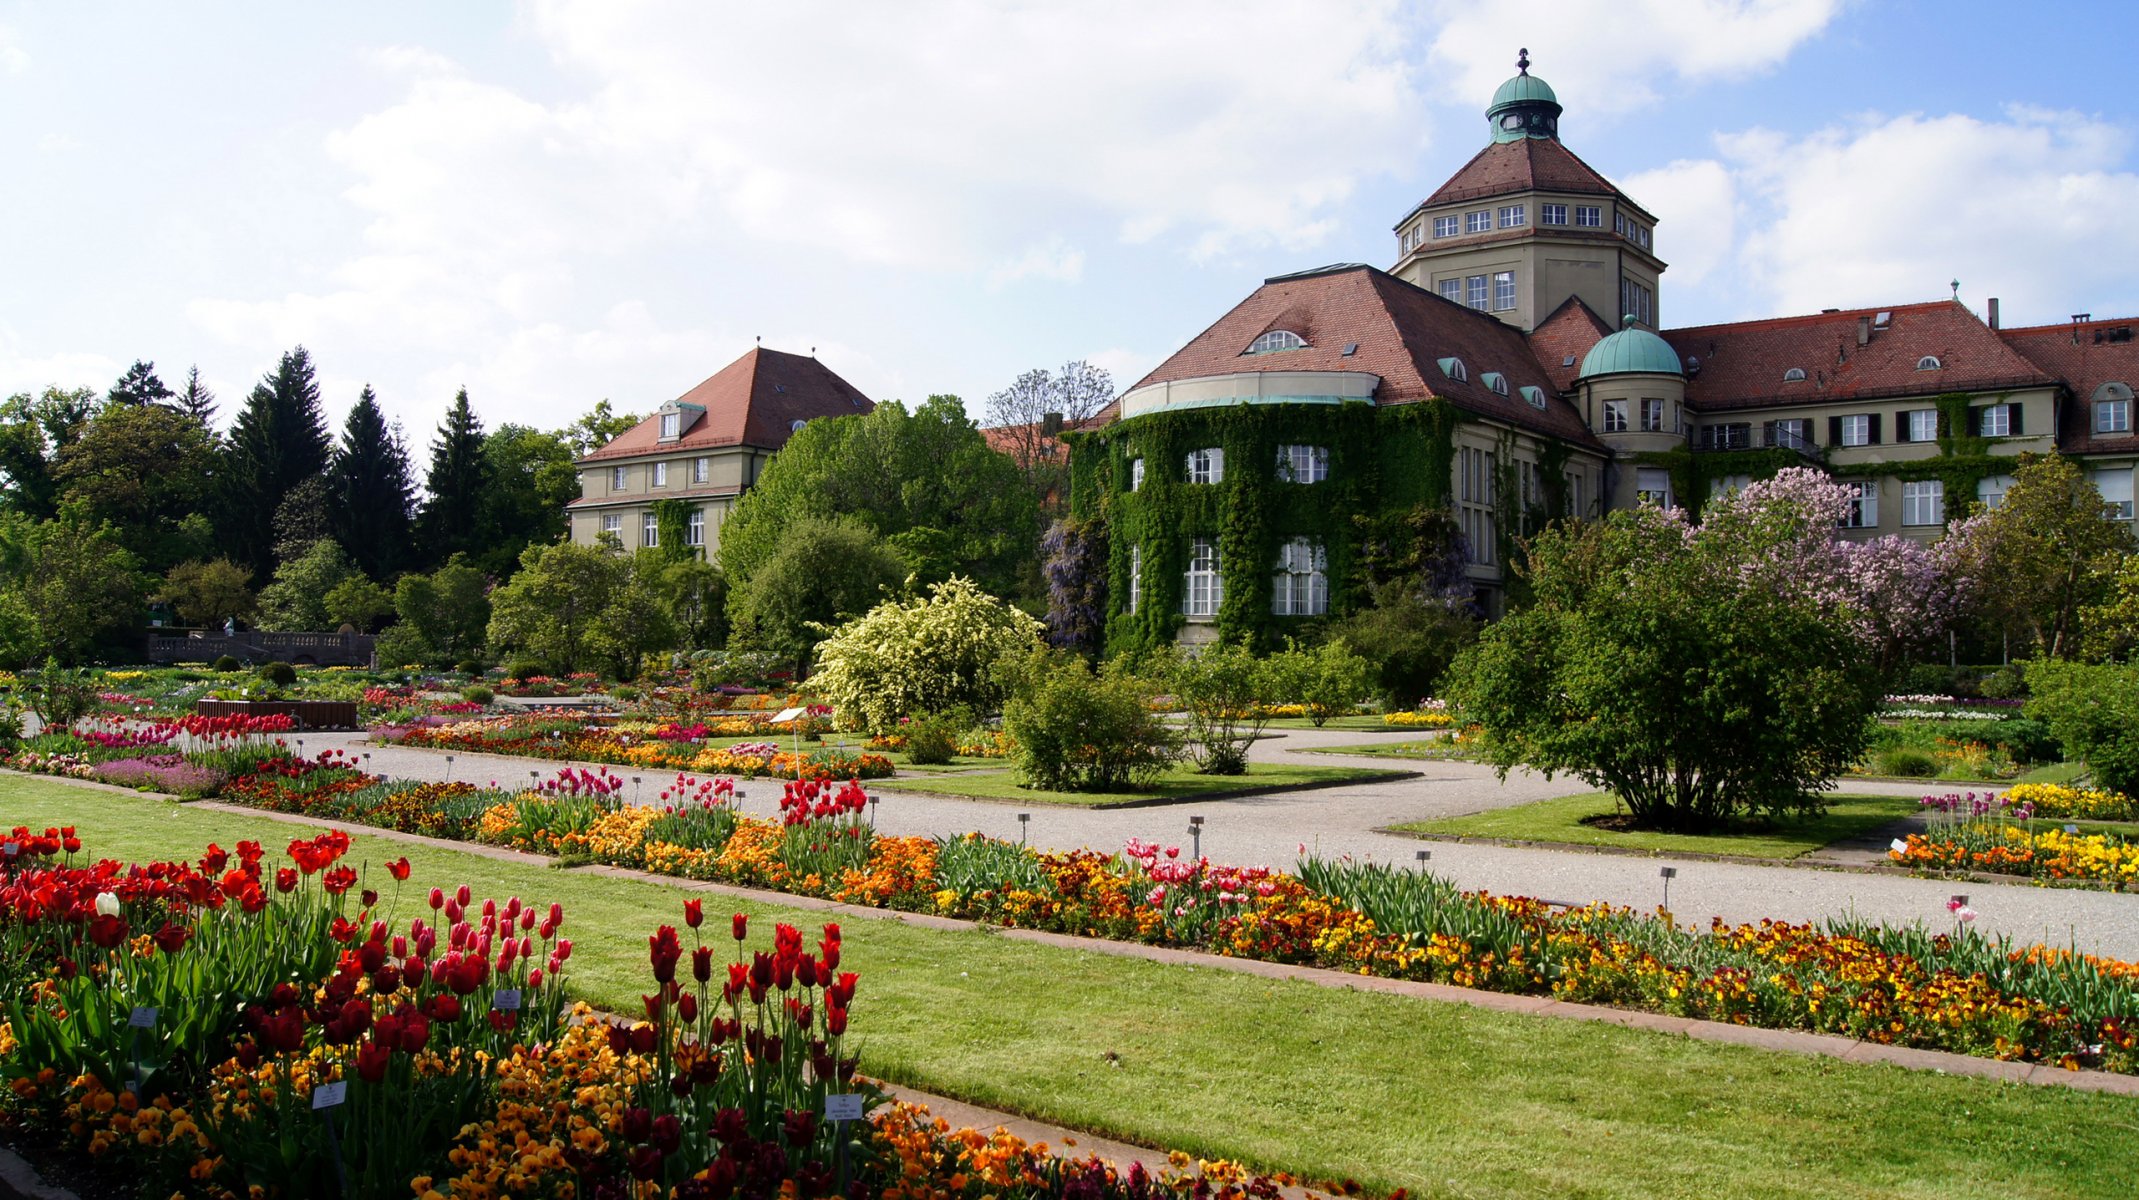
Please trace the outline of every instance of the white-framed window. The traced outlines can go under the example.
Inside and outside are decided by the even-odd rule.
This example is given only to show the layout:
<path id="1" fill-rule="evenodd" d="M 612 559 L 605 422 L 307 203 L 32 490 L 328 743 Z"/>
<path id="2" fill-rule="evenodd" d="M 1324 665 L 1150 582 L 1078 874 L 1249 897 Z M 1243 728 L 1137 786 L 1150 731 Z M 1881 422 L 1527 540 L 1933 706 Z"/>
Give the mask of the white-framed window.
<path id="1" fill-rule="evenodd" d="M 1601 207 L 1595 206 L 1576 206 L 1574 210 L 1574 224 L 1578 227 L 1601 228 Z"/>
<path id="2" fill-rule="evenodd" d="M 1222 482 L 1224 473 L 1223 450 L 1215 447 L 1190 451 L 1186 459 L 1186 473 L 1188 482 L 1213 484 Z"/>
<path id="3" fill-rule="evenodd" d="M 1465 304 L 1474 309 L 1485 310 L 1488 305 L 1488 278 L 1484 275 L 1474 275 L 1466 278 Z"/>
<path id="4" fill-rule="evenodd" d="M 1523 385 L 1520 389 L 1522 396 L 1533 408 L 1544 409 L 1547 405 L 1545 393 L 1542 388 L 1532 385 Z"/>
<path id="5" fill-rule="evenodd" d="M 1717 499 L 1743 490 L 1750 486 L 1751 480 L 1750 474 L 1731 474 L 1713 477 L 1710 481 L 1710 499 Z"/>
<path id="6" fill-rule="evenodd" d="M 1977 431 L 1980 436 L 1989 437 L 2009 436 L 2011 426 L 2010 413 L 2011 405 L 1989 405 L 1977 410 Z"/>
<path id="7" fill-rule="evenodd" d="M 1131 460 L 1130 469 L 1131 491 L 1140 491 L 1145 477 L 1145 460 L 1141 456 Z"/>
<path id="8" fill-rule="evenodd" d="M 1304 538 L 1296 538 L 1281 544 L 1273 584 L 1272 613 L 1278 616 L 1322 616 L 1328 612 L 1328 590 L 1325 549 L 1320 543 Z"/>
<path id="9" fill-rule="evenodd" d="M 1502 396 L 1509 395 L 1509 388 L 1505 375 L 1497 372 L 1488 371 L 1481 374 L 1481 383 L 1491 391 Z"/>
<path id="10" fill-rule="evenodd" d="M 1844 483 L 1851 493 L 1848 511 L 1842 522 L 1843 527 L 1861 529 L 1877 527 L 1879 522 L 1878 509 L 1879 486 L 1876 480 Z"/>
<path id="11" fill-rule="evenodd" d="M 1698 447 L 1704 450 L 1732 450 L 1745 449 L 1751 447 L 1750 422 L 1740 422 L 1701 426 L 1696 434 Z"/>
<path id="12" fill-rule="evenodd" d="M 2101 399 L 2094 403 L 2094 432 L 2101 434 L 2125 433 L 2130 431 L 2130 399 Z"/>
<path id="13" fill-rule="evenodd" d="M 1492 451 L 1473 447 L 1458 447 L 1457 491 L 1459 524 L 1470 546 L 1471 562 L 1488 565 L 1494 561 L 1496 536 L 1494 523 L 1495 487 L 1495 456 Z"/>
<path id="14" fill-rule="evenodd" d="M 1641 429 L 1645 432 L 1662 432 L 1664 425 L 1665 401 L 1660 398 L 1642 398 L 1640 407 Z"/>
<path id="15" fill-rule="evenodd" d="M 622 520 L 622 514 L 602 514 L 600 525 L 601 532 L 621 538 Z"/>
<path id="16" fill-rule="evenodd" d="M 1606 400 L 1604 404 L 1604 432 L 1625 432 L 1629 429 L 1628 414 L 1628 400 Z"/>
<path id="17" fill-rule="evenodd" d="M 643 545 L 650 548 L 659 546 L 659 530 L 657 514 L 649 510 L 643 517 Z"/>
<path id="18" fill-rule="evenodd" d="M 1459 218 L 1453 215 L 1435 217 L 1433 221 L 1433 236 L 1437 239 L 1457 236 L 1460 231 L 1460 225 Z"/>
<path id="19" fill-rule="evenodd" d="M 1813 445 L 1812 439 L 1811 422 L 1810 418 L 1792 418 L 1766 422 L 1764 426 L 1769 446 L 1775 448 L 1807 449 Z"/>
<path id="20" fill-rule="evenodd" d="M 1142 562 L 1141 545 L 1131 547 L 1131 558 L 1127 612 L 1132 615 L 1138 613 L 1141 603 L 1141 574 Z"/>
<path id="21" fill-rule="evenodd" d="M 2134 471 L 2129 467 L 2096 469 L 2090 473 L 2092 482 L 2104 500 L 2117 507 L 2119 519 L 2130 522 L 2134 516 Z"/>
<path id="22" fill-rule="evenodd" d="M 1493 227 L 1493 212 L 1489 209 L 1470 212 L 1466 214 L 1466 233 L 1477 233 L 1490 231 Z"/>
<path id="23" fill-rule="evenodd" d="M 627 484 L 627 468 L 623 466 L 614 466 L 611 472 L 611 491 L 618 491 L 624 490 Z"/>
<path id="24" fill-rule="evenodd" d="M 1839 444 L 1844 447 L 1857 447 L 1871 444 L 1871 417 L 1867 415 L 1849 415 L 1839 418 Z"/>
<path id="25" fill-rule="evenodd" d="M 1527 222 L 1526 205 L 1518 204 L 1502 207 L 1498 210 L 1499 224 L 1500 228 L 1510 228 L 1524 226 Z"/>
<path id="26" fill-rule="evenodd" d="M 1222 600 L 1222 580 L 1219 573 L 1220 560 L 1214 539 L 1196 538 L 1191 542 L 1188 566 L 1185 572 L 1183 604 L 1183 614 L 1192 617 L 1215 617 Z"/>
<path id="27" fill-rule="evenodd" d="M 1807 381 L 1808 376 L 1804 369 L 1796 367 L 1786 369 L 1782 377 L 1782 382 L 1787 383 Z"/>
<path id="28" fill-rule="evenodd" d="M 1976 488 L 1976 500 L 1985 508 L 1994 509 L 2002 506 L 2006 494 L 2014 482 L 2014 476 L 1999 474 L 1984 477 L 1978 481 Z"/>
<path id="29" fill-rule="evenodd" d="M 1942 480 L 1906 481 L 1903 485 L 1903 504 L 1902 525 L 1907 526 L 1937 526 L 1945 523 L 1945 500 Z"/>
<path id="30" fill-rule="evenodd" d="M 1439 291 L 1443 298 L 1458 303 L 1462 303 L 1463 281 L 1459 276 L 1440 280 Z"/>
<path id="31" fill-rule="evenodd" d="M 1653 503 L 1658 507 L 1667 509 L 1674 506 L 1668 470 L 1661 468 L 1637 468 L 1637 501 L 1641 503 Z"/>
<path id="32" fill-rule="evenodd" d="M 680 433 L 680 412 L 671 411 L 660 414 L 660 430 L 659 437 L 663 440 L 671 440 L 677 438 Z"/>
<path id="33" fill-rule="evenodd" d="M 652 487 L 666 487 L 668 480 L 668 462 L 655 462 L 652 467 Z"/>
<path id="34" fill-rule="evenodd" d="M 1936 410 L 1911 410 L 1905 414 L 1907 440 L 1911 442 L 1931 442 L 1937 439 L 1937 419 L 1938 415 Z"/>
<path id="35" fill-rule="evenodd" d="M 1302 336 L 1287 330 L 1273 330 L 1260 335 L 1249 347 L 1248 353 L 1259 354 L 1302 348 L 1307 344 Z"/>
<path id="36" fill-rule="evenodd" d="M 705 512 L 702 507 L 694 507 L 688 517 L 686 532 L 686 546 L 701 547 L 705 545 L 705 531 L 706 525 Z"/>
<path id="37" fill-rule="evenodd" d="M 1615 213 L 1614 220 L 1614 227 L 1615 233 L 1622 236 L 1626 235 L 1629 222 L 1624 213 Z"/>
<path id="38" fill-rule="evenodd" d="M 1493 309 L 1497 311 L 1511 310 L 1517 306 L 1515 273 L 1511 270 L 1492 274 L 1493 300 Z"/>
<path id="39" fill-rule="evenodd" d="M 1641 324 L 1650 324 L 1653 320 L 1653 293 L 1648 287 L 1631 279 L 1622 277 L 1620 290 L 1622 315 L 1631 315 Z"/>
<path id="40" fill-rule="evenodd" d="M 693 463 L 692 480 L 693 484 L 704 484 L 709 481 L 710 473 L 710 457 L 697 457 Z"/>
<path id="41" fill-rule="evenodd" d="M 1313 484 L 1326 480 L 1329 468 L 1329 453 L 1327 447 L 1296 444 L 1278 446 L 1277 459 L 1277 477 L 1279 481 L 1303 484 Z"/>
<path id="42" fill-rule="evenodd" d="M 1452 357 L 1438 359 L 1438 364 L 1446 377 L 1458 381 L 1468 381 L 1468 372 L 1467 367 L 1460 358 Z"/>
<path id="43" fill-rule="evenodd" d="M 1939 370 L 1942 364 L 1938 356 L 1926 355 L 1919 358 L 1916 364 L 1916 370 Z"/>
<path id="44" fill-rule="evenodd" d="M 1568 210 L 1565 204 L 1541 204 L 1540 209 L 1540 223 L 1548 225 L 1566 225 L 1568 217 Z"/>
<path id="45" fill-rule="evenodd" d="M 1408 253 L 1419 245 L 1423 237 L 1422 226 L 1418 225 L 1413 225 L 1403 229 L 1400 240 L 1401 251 Z"/>

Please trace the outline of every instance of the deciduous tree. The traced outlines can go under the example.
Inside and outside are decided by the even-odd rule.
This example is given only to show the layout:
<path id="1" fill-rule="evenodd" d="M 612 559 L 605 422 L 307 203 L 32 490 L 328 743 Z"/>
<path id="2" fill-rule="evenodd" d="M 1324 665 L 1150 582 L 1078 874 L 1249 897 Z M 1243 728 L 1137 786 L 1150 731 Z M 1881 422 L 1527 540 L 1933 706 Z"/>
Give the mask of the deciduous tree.
<path id="1" fill-rule="evenodd" d="M 181 620 L 190 625 L 202 627 L 220 626 L 227 620 L 249 620 L 254 611 L 256 603 L 248 571 L 226 558 L 206 562 L 195 561 L 178 564 L 169 570 L 154 598 L 171 605 Z"/>
<path id="2" fill-rule="evenodd" d="M 2123 559 L 2137 549 L 2130 522 L 2101 497 L 2071 460 L 2055 455 L 2023 455 L 2002 504 L 1956 524 L 1948 533 L 1952 561 L 1970 578 L 1977 611 L 2005 634 L 2031 644 L 2038 655 L 2075 658 L 2083 647 L 2080 613 L 2110 597 Z"/>
<path id="3" fill-rule="evenodd" d="M 203 511 L 213 498 L 215 455 L 213 440 L 196 422 L 174 410 L 154 404 L 110 403 L 82 426 L 79 438 L 61 450 L 51 473 L 64 502 L 79 503 L 92 520 L 106 523 L 147 570 L 161 572 L 200 549 L 180 528 L 187 517 Z"/>
<path id="4" fill-rule="evenodd" d="M 738 647 L 774 652 L 806 672 L 815 646 L 835 624 L 869 610 L 907 575 L 907 563 L 881 539 L 856 521 L 812 516 L 789 526 L 772 557 L 754 572 L 747 586 L 731 594 L 730 607 L 736 618 L 732 640 Z"/>

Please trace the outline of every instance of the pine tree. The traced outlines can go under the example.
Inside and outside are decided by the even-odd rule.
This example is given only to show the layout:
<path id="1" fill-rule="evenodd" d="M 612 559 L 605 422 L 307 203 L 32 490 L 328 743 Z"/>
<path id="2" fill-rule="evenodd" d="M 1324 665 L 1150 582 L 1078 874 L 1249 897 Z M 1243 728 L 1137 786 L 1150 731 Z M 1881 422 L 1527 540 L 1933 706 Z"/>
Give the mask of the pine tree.
<path id="1" fill-rule="evenodd" d="M 466 389 L 462 387 L 432 443 L 432 458 L 426 481 L 427 496 L 418 522 L 422 553 L 430 563 L 442 562 L 456 552 L 471 552 L 481 549 L 487 541 L 481 519 L 488 475 L 482 426 L 471 410 Z"/>
<path id="2" fill-rule="evenodd" d="M 156 374 L 153 361 L 136 360 L 107 393 L 106 404 L 138 407 L 171 399 L 175 395 Z"/>
<path id="3" fill-rule="evenodd" d="M 318 388 L 308 353 L 300 346 L 283 355 L 276 370 L 254 387 L 232 427 L 221 472 L 224 516 L 218 527 L 227 556 L 267 578 L 274 566 L 275 516 L 287 494 L 303 480 L 320 474 L 327 467 L 332 443 L 322 417 Z"/>
<path id="4" fill-rule="evenodd" d="M 197 365 L 190 368 L 184 387 L 173 400 L 173 407 L 213 432 L 213 418 L 217 408 L 214 394 L 202 383 Z"/>
<path id="5" fill-rule="evenodd" d="M 411 469 L 406 449 L 399 435 L 387 423 L 372 388 L 367 384 L 347 417 L 332 468 L 337 538 L 368 577 L 386 582 L 411 562 L 410 546 L 412 497 Z"/>

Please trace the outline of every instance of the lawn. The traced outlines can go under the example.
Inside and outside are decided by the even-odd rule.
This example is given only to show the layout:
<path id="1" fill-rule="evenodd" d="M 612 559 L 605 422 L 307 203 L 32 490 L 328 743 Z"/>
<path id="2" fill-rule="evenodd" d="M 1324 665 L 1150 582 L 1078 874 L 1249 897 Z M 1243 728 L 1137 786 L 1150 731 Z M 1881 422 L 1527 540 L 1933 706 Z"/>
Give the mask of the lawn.
<path id="1" fill-rule="evenodd" d="M 1021 787 L 1014 771 L 968 774 L 953 778 L 899 779 L 886 789 L 955 797 L 1091 807 L 1174 802 L 1279 788 L 1316 787 L 1401 778 L 1412 773 L 1405 771 L 1347 767 L 1313 767 L 1284 764 L 1250 763 L 1244 776 L 1216 776 L 1199 774 L 1192 765 L 1177 766 L 1161 775 L 1152 788 L 1131 792 L 1056 792 Z"/>
<path id="2" fill-rule="evenodd" d="M 947 933 L 865 918 L 846 922 L 847 962 L 863 977 L 854 1013 L 866 1070 L 885 1078 L 1114 1137 L 1326 1178 L 1353 1177 L 1377 1193 L 1405 1186 L 1416 1196 L 1693 1197 L 2128 1197 L 2139 1100 L 1726 1047 L 1647 1033 L 1038 946 L 982 933 Z M 429 885 L 467 882 L 478 891 L 565 904 L 575 983 L 595 1003 L 634 1010 L 647 984 L 644 933 L 678 914 L 682 889 L 492 860 L 358 835 L 351 862 L 408 856 L 415 866 L 400 918 Z M 296 826 L 47 782 L 0 776 L 0 819 L 38 826 L 72 822 L 94 852 L 131 859 L 196 853 L 207 840 L 287 843 Z M 712 907 L 812 927 L 812 913 L 712 899 Z"/>
<path id="3" fill-rule="evenodd" d="M 1425 760 L 1463 760 L 1471 757 L 1471 751 L 1454 744 L 1445 736 L 1395 742 L 1345 746 L 1305 747 L 1297 748 L 1297 752 L 1353 756 L 1386 757 Z"/>
<path id="4" fill-rule="evenodd" d="M 1918 811 L 1918 801 L 1912 797 L 1847 795 L 1832 797 L 1824 815 L 1800 821 L 1755 824 L 1719 833 L 1703 835 L 1614 830 L 1583 823 L 1583 818 L 1623 811 L 1609 793 L 1590 793 L 1518 805 L 1464 816 L 1408 823 L 1393 827 L 1399 831 L 1444 836 L 1462 836 L 1623 848 L 1661 853 L 1709 853 L 1780 859 L 1795 858 L 1835 842 L 1863 834 Z"/>

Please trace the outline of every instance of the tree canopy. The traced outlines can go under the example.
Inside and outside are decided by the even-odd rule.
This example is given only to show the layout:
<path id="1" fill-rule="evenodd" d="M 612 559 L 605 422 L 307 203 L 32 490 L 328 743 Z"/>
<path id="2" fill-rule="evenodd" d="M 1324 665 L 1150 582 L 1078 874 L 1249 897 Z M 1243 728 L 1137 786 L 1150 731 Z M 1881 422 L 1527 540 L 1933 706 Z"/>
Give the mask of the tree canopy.
<path id="1" fill-rule="evenodd" d="M 223 503 L 217 530 L 228 556 L 264 576 L 274 565 L 275 518 L 287 494 L 300 483 L 321 474 L 329 463 L 332 443 L 321 411 L 320 396 L 309 354 L 301 345 L 283 355 L 276 369 L 253 388 L 231 429 L 219 477 Z"/>
<path id="2" fill-rule="evenodd" d="M 413 485 L 407 449 L 395 430 L 389 426 L 372 387 L 366 385 L 347 415 L 331 469 L 335 535 L 361 570 L 374 579 L 387 579 L 405 566 L 409 550 L 413 507 Z"/>

